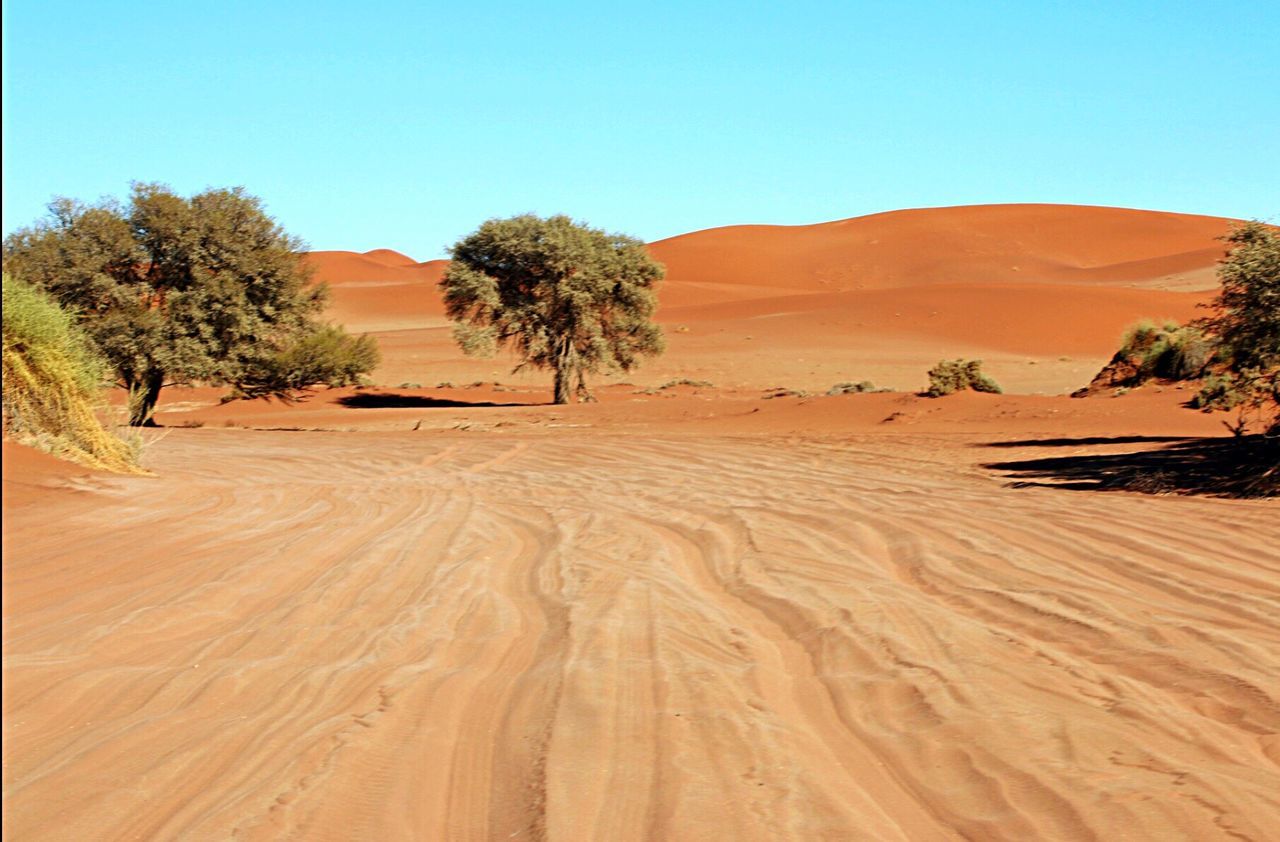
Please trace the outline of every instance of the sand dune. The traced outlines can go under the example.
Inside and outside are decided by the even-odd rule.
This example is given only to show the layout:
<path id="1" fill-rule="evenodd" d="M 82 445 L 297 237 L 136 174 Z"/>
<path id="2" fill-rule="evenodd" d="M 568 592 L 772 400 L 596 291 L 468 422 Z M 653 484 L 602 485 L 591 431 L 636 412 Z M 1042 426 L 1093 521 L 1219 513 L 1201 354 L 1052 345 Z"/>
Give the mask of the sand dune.
<path id="1" fill-rule="evenodd" d="M 448 262 L 440 260 L 417 263 L 410 258 L 388 249 L 380 249 L 363 254 L 339 251 L 312 252 L 306 256 L 317 280 L 327 284 L 330 291 L 330 315 L 337 321 L 357 332 L 375 332 L 418 328 L 438 323 L 443 315 L 443 307 L 436 287 Z"/>
<path id="2" fill-rule="evenodd" d="M 964 355 L 985 358 L 1007 386 L 1025 391 L 1066 392 L 1085 384 L 1116 348 L 1125 326 L 1141 317 L 1193 319 L 1216 285 L 1215 268 L 1231 220 L 1139 210 L 1051 205 L 995 205 L 899 211 L 809 226 L 735 226 L 691 233 L 651 244 L 651 252 L 667 266 L 667 279 L 660 288 L 658 320 L 668 328 L 669 352 L 660 362 L 644 369 L 656 378 L 698 377 L 734 385 L 783 383 L 799 388 L 820 389 L 838 380 L 870 378 L 902 390 L 919 387 L 925 370 L 939 359 Z M 377 377 L 387 383 L 491 379 L 505 375 L 512 365 L 461 360 L 452 341 L 435 286 L 445 262 L 416 263 L 400 254 L 323 252 L 309 258 L 333 288 L 332 316 L 353 330 L 379 332 L 386 360 Z M 1027 370 L 1028 357 L 1041 367 Z"/>
<path id="3" fill-rule="evenodd" d="M 1223 251 L 1215 239 L 1226 233 L 1231 221 L 1218 218 L 1126 209 L 1060 205 L 987 205 L 898 211 L 808 226 L 735 226 L 692 233 L 653 243 L 650 250 L 667 265 L 671 281 L 779 286 L 805 290 L 882 289 L 941 283 L 1049 282 L 1150 284 L 1213 264 Z"/>
<path id="4" fill-rule="evenodd" d="M 388 266 L 396 267 L 417 266 L 418 264 L 414 259 L 394 250 L 383 248 L 368 251 L 363 253 L 364 257 L 378 262 Z"/>
<path id="5" fill-rule="evenodd" d="M 846 437 L 824 440 L 589 434 L 258 433 L 177 429 L 152 449 L 158 479 L 98 479 L 98 489 L 6 515 L 4 749 L 6 836 L 15 839 L 867 839 L 1265 839 L 1280 817 L 1279 568 L 1265 536 L 1275 530 L 1271 504 L 1011 489 L 972 465 L 984 456 L 953 441 Z"/>

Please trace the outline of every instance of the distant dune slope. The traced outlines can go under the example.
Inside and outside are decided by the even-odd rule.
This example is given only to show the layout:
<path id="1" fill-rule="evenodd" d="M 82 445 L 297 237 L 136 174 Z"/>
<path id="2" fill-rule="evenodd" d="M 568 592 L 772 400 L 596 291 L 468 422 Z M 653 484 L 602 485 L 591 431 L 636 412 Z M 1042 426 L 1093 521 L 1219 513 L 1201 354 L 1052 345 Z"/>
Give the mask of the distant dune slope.
<path id="1" fill-rule="evenodd" d="M 437 286 L 448 261 L 438 260 L 416 263 L 409 257 L 388 249 L 379 249 L 362 254 L 345 251 L 320 251 L 307 254 L 307 261 L 314 271 L 315 280 L 329 284 L 331 299 L 330 308 L 333 318 L 355 330 L 368 331 L 400 330 L 426 326 L 425 320 L 439 320 L 444 313 Z"/>
<path id="2" fill-rule="evenodd" d="M 1226 233 L 1231 221 L 1222 218 L 1114 208 L 1052 205 L 989 205 L 895 211 L 822 224 L 799 226 L 746 225 L 704 230 L 656 242 L 650 249 L 668 267 L 669 281 L 766 286 L 810 290 L 897 288 L 937 283 L 1031 282 L 1109 284 L 1177 284 L 1186 273 L 1197 275 L 1216 261 L 1223 249 L 1215 239 Z"/>
<path id="3" fill-rule="evenodd" d="M 880 377 L 901 388 L 914 388 L 924 368 L 941 357 L 983 355 L 1018 389 L 1059 392 L 1082 385 L 1116 346 L 1125 325 L 1141 317 L 1192 319 L 1216 286 L 1215 268 L 1232 219 L 1118 208 L 1053 205 L 991 205 L 895 211 L 833 222 L 800 226 L 743 225 L 699 231 L 650 244 L 653 255 L 667 266 L 667 278 L 659 288 L 659 320 L 668 326 L 669 349 L 659 365 L 664 374 L 729 378 L 737 384 L 818 386 L 842 372 Z M 447 261 L 416 262 L 400 253 L 381 249 L 369 252 L 317 252 L 308 256 L 318 279 L 331 285 L 333 318 L 356 330 L 388 333 L 384 377 L 417 381 L 425 361 L 436 378 L 495 376 L 494 366 L 445 365 L 442 361 L 460 356 L 450 341 L 437 287 Z M 1048 362 L 1035 372 L 1008 369 L 1014 356 Z M 827 367 L 814 363 L 816 348 L 833 362 Z"/>

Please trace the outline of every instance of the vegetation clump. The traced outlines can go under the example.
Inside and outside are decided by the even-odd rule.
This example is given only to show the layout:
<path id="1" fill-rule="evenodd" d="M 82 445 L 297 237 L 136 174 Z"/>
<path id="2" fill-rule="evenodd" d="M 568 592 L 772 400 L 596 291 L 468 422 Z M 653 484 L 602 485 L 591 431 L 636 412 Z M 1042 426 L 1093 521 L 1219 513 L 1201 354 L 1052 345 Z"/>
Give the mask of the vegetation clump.
<path id="1" fill-rule="evenodd" d="M 210 189 L 186 199 L 160 184 L 135 184 L 127 206 L 108 200 L 92 206 L 64 198 L 51 203 L 47 218 L 6 238 L 3 249 L 5 270 L 51 294 L 61 305 L 79 312 L 82 326 L 130 396 L 130 424 L 149 424 L 163 386 L 197 381 L 232 384 L 246 393 L 286 394 L 307 384 L 348 382 L 372 367 L 368 342 L 335 343 L 337 328 L 324 328 L 315 322 L 325 300 L 325 288 L 309 283 L 310 274 L 302 258 L 303 245 L 265 213 L 261 201 L 238 188 Z M 283 370 L 295 361 L 305 368 Z"/>
<path id="2" fill-rule="evenodd" d="M 865 393 L 886 392 L 891 390 L 877 388 L 872 381 L 865 380 L 857 382 L 844 382 L 835 384 L 825 393 L 829 396 L 834 396 L 848 394 Z"/>
<path id="3" fill-rule="evenodd" d="M 670 380 L 657 388 L 660 390 L 665 390 L 682 386 L 686 386 L 694 388 L 714 388 L 714 384 L 710 381 L 684 378 Z"/>
<path id="4" fill-rule="evenodd" d="M 928 397 L 940 397 L 967 389 L 988 393 L 1003 393 L 1001 387 L 992 379 L 981 371 L 982 360 L 953 359 L 941 361 L 928 372 L 929 386 L 923 394 Z"/>
<path id="5" fill-rule="evenodd" d="M 72 316 L 37 289 L 5 274 L 3 278 L 3 426 L 5 434 L 59 456 L 96 468 L 127 473 L 138 473 L 138 442 L 125 440 L 103 426 L 96 413 L 100 407 L 99 390 L 107 369 Z"/>
<path id="6" fill-rule="evenodd" d="M 380 353 L 376 341 L 367 335 L 354 336 L 333 325 L 315 325 L 262 358 L 259 365 L 247 370 L 237 385 L 238 396 L 249 398 L 279 396 L 287 399 L 308 387 L 318 385 L 336 387 L 363 383 L 365 373 L 374 369 L 380 361 Z"/>
<path id="7" fill-rule="evenodd" d="M 528 214 L 488 221 L 452 247 L 449 266 L 440 284 L 448 317 L 455 322 L 454 336 L 467 355 L 491 355 L 501 346 L 509 347 L 522 360 L 515 370 L 528 366 L 554 371 L 554 403 L 569 403 L 572 394 L 589 399 L 585 375 L 605 368 L 631 371 L 641 356 L 657 355 L 665 348 L 661 331 L 651 320 L 657 304 L 654 288 L 664 275 L 664 268 L 650 257 L 642 240 L 589 228 L 562 215 L 543 218 Z"/>
<path id="8" fill-rule="evenodd" d="M 1214 344 L 1196 324 L 1180 325 L 1171 319 L 1159 323 L 1143 319 L 1127 328 L 1119 349 L 1088 386 L 1073 394 L 1080 397 L 1108 389 L 1131 389 L 1153 379 L 1168 381 L 1185 381 L 1202 377 L 1215 359 Z"/>

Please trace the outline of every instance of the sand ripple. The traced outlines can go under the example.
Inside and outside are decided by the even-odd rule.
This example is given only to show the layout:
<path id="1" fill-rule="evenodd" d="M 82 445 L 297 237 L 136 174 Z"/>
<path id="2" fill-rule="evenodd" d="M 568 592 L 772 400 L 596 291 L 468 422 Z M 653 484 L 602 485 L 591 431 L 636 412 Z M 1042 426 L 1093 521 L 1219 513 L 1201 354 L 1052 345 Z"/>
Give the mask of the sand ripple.
<path id="1" fill-rule="evenodd" d="M 18 839 L 987 839 L 1266 839 L 1280 816 L 1280 564 L 1274 504 L 1015 489 L 921 449 L 886 442 L 376 435 L 255 433 L 179 430 L 156 446 L 157 479 L 111 480 L 99 491 L 12 512 L 6 531 L 4 651 L 4 790 L 7 838 Z"/>

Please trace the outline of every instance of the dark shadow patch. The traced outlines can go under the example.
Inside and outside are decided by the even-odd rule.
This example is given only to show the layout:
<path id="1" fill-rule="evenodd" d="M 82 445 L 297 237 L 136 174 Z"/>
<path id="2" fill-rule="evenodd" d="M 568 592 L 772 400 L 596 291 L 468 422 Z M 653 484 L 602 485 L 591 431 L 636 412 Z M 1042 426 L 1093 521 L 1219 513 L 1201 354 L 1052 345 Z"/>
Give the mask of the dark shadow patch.
<path id="1" fill-rule="evenodd" d="M 1156 443 L 1185 442 L 1193 439 L 1182 436 L 1149 436 L 1135 435 L 1133 436 L 1062 438 L 991 442 L 973 445 L 977 447 L 1004 448 L 1037 447 L 1060 447 L 1094 445 Z"/>
<path id="2" fill-rule="evenodd" d="M 1047 487 L 1072 490 L 1105 491 L 1133 491 L 1156 494 L 1188 494 L 1224 497 L 1268 497 L 1280 494 L 1280 439 L 1259 436 L 1236 438 L 1184 438 L 1160 448 L 1117 454 L 1095 454 L 988 463 L 981 467 L 1006 473 L 1009 487 Z M 1014 446 L 999 442 L 996 446 Z M 1115 442 L 1104 438 L 1100 443 Z"/>
<path id="3" fill-rule="evenodd" d="M 378 393 L 360 392 L 355 394 L 339 398 L 336 403 L 348 408 L 364 409 L 385 408 L 467 408 L 532 406 L 536 404 L 514 403 L 502 403 L 445 399 L 431 397 L 390 393 Z"/>

